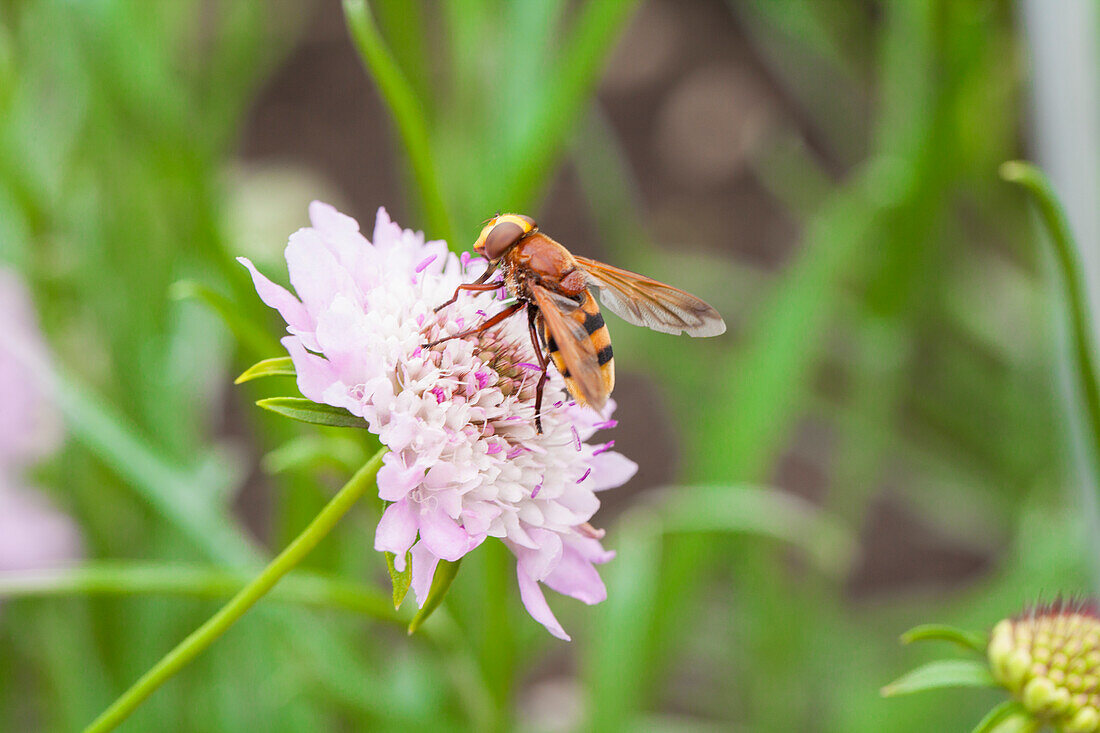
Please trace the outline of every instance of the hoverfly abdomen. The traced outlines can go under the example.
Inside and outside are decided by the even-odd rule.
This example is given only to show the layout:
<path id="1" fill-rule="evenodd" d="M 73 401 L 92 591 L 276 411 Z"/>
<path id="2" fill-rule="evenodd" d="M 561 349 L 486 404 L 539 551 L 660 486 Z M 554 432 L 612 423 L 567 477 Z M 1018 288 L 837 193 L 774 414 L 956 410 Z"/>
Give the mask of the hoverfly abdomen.
<path id="1" fill-rule="evenodd" d="M 588 335 L 597 358 L 600 374 L 606 394 L 610 394 L 614 386 L 615 379 L 613 354 L 609 333 L 598 304 L 590 292 L 585 291 L 580 307 L 564 315 L 580 325 Z M 568 391 L 582 405 L 587 404 L 584 394 L 569 371 L 564 358 L 544 319 L 541 324 L 543 338 L 550 356 L 559 372 L 565 380 Z"/>

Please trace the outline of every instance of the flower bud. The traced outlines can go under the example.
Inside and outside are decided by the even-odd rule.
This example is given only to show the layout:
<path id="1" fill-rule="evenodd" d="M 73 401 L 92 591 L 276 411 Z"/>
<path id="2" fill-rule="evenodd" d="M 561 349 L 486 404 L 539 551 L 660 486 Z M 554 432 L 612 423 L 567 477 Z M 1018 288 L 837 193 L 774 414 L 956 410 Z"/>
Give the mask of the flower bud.
<path id="1" fill-rule="evenodd" d="M 1013 619 L 1002 620 L 993 630 L 987 652 L 994 678 L 1016 697 L 1033 716 L 1068 733 L 1100 733 L 1100 616 L 1095 603 L 1057 600 L 1050 604 L 1038 606 Z"/>

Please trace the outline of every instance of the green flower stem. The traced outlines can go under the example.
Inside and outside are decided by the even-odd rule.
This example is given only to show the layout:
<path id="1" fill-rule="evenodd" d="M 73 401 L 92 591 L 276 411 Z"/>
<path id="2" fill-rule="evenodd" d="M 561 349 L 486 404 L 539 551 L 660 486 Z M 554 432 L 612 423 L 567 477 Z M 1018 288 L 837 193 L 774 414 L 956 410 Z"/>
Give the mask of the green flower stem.
<path id="1" fill-rule="evenodd" d="M 119 562 L 93 562 L 71 568 L 0 573 L 0 598 L 35 598 L 77 595 L 167 595 L 214 599 L 232 597 L 248 583 L 250 577 L 239 572 L 222 570 L 205 566 L 173 563 Z M 408 614 L 397 614 L 386 594 L 369 587 L 306 571 L 296 571 L 285 578 L 271 593 L 271 599 L 308 607 L 335 609 L 363 615 L 404 628 L 409 624 Z"/>
<path id="2" fill-rule="evenodd" d="M 453 244 L 455 240 L 452 222 L 432 157 L 432 150 L 425 111 L 412 86 L 401 70 L 381 34 L 364 0 L 344 0 L 343 9 L 350 33 L 365 67 L 373 77 L 383 98 L 388 106 L 405 145 L 432 236 L 442 238 Z"/>
<path id="3" fill-rule="evenodd" d="M 149 695 L 208 647 L 265 595 L 317 545 L 365 492 L 375 484 L 375 477 L 382 464 L 384 449 L 378 452 L 353 476 L 301 534 L 252 581 L 237 593 L 225 606 L 163 658 L 118 699 L 86 729 L 84 733 L 101 733 L 112 730 L 130 715 Z"/>
<path id="4" fill-rule="evenodd" d="M 1034 166 L 1021 161 L 1009 161 L 1001 166 L 1000 173 L 1005 180 L 1022 185 L 1033 195 L 1044 223 L 1048 229 L 1066 292 L 1071 322 L 1071 336 L 1074 355 L 1074 377 L 1085 405 L 1089 447 L 1093 463 L 1091 467 L 1100 476 L 1100 387 L 1098 383 L 1094 348 L 1081 261 L 1073 239 L 1067 217 L 1045 175 Z"/>

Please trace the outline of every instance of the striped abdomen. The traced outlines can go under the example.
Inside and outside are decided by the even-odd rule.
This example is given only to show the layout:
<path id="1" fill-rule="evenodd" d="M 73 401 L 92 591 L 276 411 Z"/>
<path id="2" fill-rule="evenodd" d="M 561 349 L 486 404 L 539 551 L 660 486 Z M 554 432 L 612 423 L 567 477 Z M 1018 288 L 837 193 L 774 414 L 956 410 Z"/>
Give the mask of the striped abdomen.
<path id="1" fill-rule="evenodd" d="M 605 323 L 599 307 L 591 292 L 586 290 L 584 294 L 584 300 L 578 308 L 564 315 L 580 324 L 588 335 L 593 348 L 605 388 L 605 395 L 609 395 L 613 389 L 615 380 L 613 355 L 609 332 Z M 581 404 L 587 404 L 565 364 L 557 344 L 542 320 L 542 336 L 555 365 L 564 378 L 569 394 Z"/>

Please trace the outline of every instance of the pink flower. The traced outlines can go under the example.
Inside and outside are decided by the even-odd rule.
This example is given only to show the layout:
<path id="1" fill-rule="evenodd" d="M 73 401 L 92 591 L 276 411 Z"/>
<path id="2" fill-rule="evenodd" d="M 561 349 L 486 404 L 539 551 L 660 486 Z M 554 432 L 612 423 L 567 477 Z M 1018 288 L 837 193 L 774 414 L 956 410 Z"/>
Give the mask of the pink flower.
<path id="1" fill-rule="evenodd" d="M 20 477 L 26 466 L 56 448 L 60 438 L 59 422 L 29 365 L 43 362 L 47 357 L 45 344 L 37 328 L 29 295 L 15 274 L 0 268 L 0 319 L 6 336 L 0 342 L 0 447 L 0 571 L 34 569 L 57 564 L 80 555 L 79 533 L 71 520 L 52 507 L 42 495 L 26 487 Z"/>
<path id="2" fill-rule="evenodd" d="M 58 511 L 37 491 L 9 482 L 10 478 L 0 473 L 0 571 L 34 570 L 63 564 L 81 555 L 81 543 L 78 530 L 70 518 Z"/>
<path id="3" fill-rule="evenodd" d="M 516 556 L 520 594 L 529 613 L 560 639 L 569 639 L 546 603 L 539 583 L 590 604 L 604 600 L 607 592 L 594 566 L 611 559 L 589 522 L 600 505 L 595 492 L 621 485 L 635 473 L 637 464 L 602 445 L 585 444 L 606 418 L 570 402 L 559 374 L 553 371 L 543 400 L 542 435 L 534 427 L 534 392 L 538 374 L 522 365 L 536 362 L 524 318 L 513 318 L 475 339 L 452 340 L 426 350 L 421 344 L 472 326 L 502 307 L 488 296 L 464 296 L 437 315 L 432 309 L 450 298 L 456 286 L 477 276 L 485 263 L 469 263 L 449 253 L 443 241 L 424 242 L 423 234 L 401 229 L 380 208 L 371 242 L 362 236 L 356 221 L 317 201 L 309 209 L 313 226 L 292 234 L 285 254 L 296 297 L 259 273 L 248 259 L 239 260 L 250 270 L 260 298 L 284 317 L 290 335 L 282 339 L 295 364 L 299 389 L 308 399 L 344 408 L 363 419 L 389 450 L 378 476 L 379 496 L 389 503 L 376 531 L 375 549 L 395 553 L 398 570 L 404 569 L 406 552 L 411 554 L 413 591 L 422 606 L 439 560 L 456 561 L 490 537 L 501 538 Z"/>
<path id="4" fill-rule="evenodd" d="M 0 420 L 0 471 L 23 467 L 54 450 L 60 442 L 60 423 L 32 370 L 31 363 L 44 362 L 48 358 L 45 343 L 38 329 L 30 296 L 23 284 L 13 272 L 0 268 L 0 320 L 5 336 L 0 342 Z"/>

